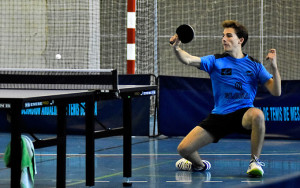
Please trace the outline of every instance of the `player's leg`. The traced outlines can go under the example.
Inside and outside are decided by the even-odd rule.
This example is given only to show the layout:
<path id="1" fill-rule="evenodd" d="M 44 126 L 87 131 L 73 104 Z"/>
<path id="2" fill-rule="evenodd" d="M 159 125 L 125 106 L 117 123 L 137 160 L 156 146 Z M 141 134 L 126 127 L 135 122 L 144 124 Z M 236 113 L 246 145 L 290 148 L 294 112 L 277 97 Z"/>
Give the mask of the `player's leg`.
<path id="1" fill-rule="evenodd" d="M 264 163 L 260 162 L 259 159 L 263 145 L 265 134 L 265 124 L 264 115 L 262 111 L 256 108 L 251 108 L 246 111 L 246 112 L 243 117 L 242 122 L 243 127 L 249 130 L 251 129 L 251 159 L 249 167 L 247 171 L 248 175 L 258 176 L 262 176 L 264 172 L 261 166 L 264 166 Z"/>
<path id="2" fill-rule="evenodd" d="M 201 158 L 198 153 L 198 149 L 199 149 L 208 144 L 213 142 L 214 138 L 205 130 L 201 127 L 197 126 L 182 140 L 177 149 L 179 154 L 184 158 L 191 162 L 193 166 L 194 169 L 200 169 L 204 168 L 207 164 L 204 164 L 202 159 Z"/>
<path id="3" fill-rule="evenodd" d="M 252 156 L 250 157 L 254 158 L 254 156 L 258 157 L 260 156 L 264 140 L 265 134 L 265 123 L 264 116 L 263 112 L 259 109 L 255 108 L 251 108 L 247 110 L 243 117 L 242 122 L 243 127 L 248 130 L 252 129 L 251 136 L 251 152 Z"/>

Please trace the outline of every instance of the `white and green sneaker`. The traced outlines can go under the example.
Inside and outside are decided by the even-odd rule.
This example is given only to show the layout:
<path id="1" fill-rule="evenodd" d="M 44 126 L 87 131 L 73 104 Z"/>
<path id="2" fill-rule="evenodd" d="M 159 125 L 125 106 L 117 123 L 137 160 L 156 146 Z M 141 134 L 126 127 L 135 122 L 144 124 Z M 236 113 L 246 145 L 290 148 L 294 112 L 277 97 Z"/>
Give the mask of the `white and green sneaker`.
<path id="1" fill-rule="evenodd" d="M 259 161 L 259 160 L 255 155 L 255 158 L 251 160 L 247 171 L 247 174 L 252 177 L 262 177 L 264 173 L 263 168 L 262 170 L 262 166 L 265 166 L 265 163 Z"/>

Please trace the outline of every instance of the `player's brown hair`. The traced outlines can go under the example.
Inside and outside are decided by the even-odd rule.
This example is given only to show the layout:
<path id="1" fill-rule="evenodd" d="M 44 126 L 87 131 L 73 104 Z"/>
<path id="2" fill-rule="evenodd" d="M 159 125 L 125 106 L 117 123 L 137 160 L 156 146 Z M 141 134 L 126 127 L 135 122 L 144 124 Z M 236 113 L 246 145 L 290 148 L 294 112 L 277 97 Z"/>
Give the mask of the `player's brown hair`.
<path id="1" fill-rule="evenodd" d="M 226 20 L 222 22 L 223 29 L 224 28 L 231 28 L 235 29 L 236 34 L 238 37 L 239 38 L 244 38 L 244 40 L 242 44 L 242 48 L 245 45 L 248 39 L 248 32 L 245 26 L 244 26 L 238 22 L 234 20 Z"/>

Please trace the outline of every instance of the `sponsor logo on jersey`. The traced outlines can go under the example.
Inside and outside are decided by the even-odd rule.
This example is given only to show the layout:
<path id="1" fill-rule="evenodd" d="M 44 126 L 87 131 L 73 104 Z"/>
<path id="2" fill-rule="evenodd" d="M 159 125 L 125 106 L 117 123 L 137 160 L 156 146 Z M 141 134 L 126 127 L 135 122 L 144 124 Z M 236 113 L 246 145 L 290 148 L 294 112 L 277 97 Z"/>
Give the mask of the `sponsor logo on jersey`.
<path id="1" fill-rule="evenodd" d="M 230 68 L 225 68 L 221 69 L 221 75 L 232 75 L 232 69 Z"/>

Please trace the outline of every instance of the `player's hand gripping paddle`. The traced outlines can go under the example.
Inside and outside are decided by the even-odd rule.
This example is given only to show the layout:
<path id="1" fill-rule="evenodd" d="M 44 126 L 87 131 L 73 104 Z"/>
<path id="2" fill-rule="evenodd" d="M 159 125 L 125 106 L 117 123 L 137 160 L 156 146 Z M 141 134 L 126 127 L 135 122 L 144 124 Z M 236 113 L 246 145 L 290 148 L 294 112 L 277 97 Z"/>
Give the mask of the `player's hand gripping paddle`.
<path id="1" fill-rule="evenodd" d="M 178 36 L 179 40 L 183 43 L 188 43 L 193 40 L 194 36 L 194 32 L 193 28 L 190 25 L 184 24 L 182 25 L 181 25 L 176 29 L 176 33 Z M 176 41 L 172 41 L 170 43 L 172 44 Z"/>

